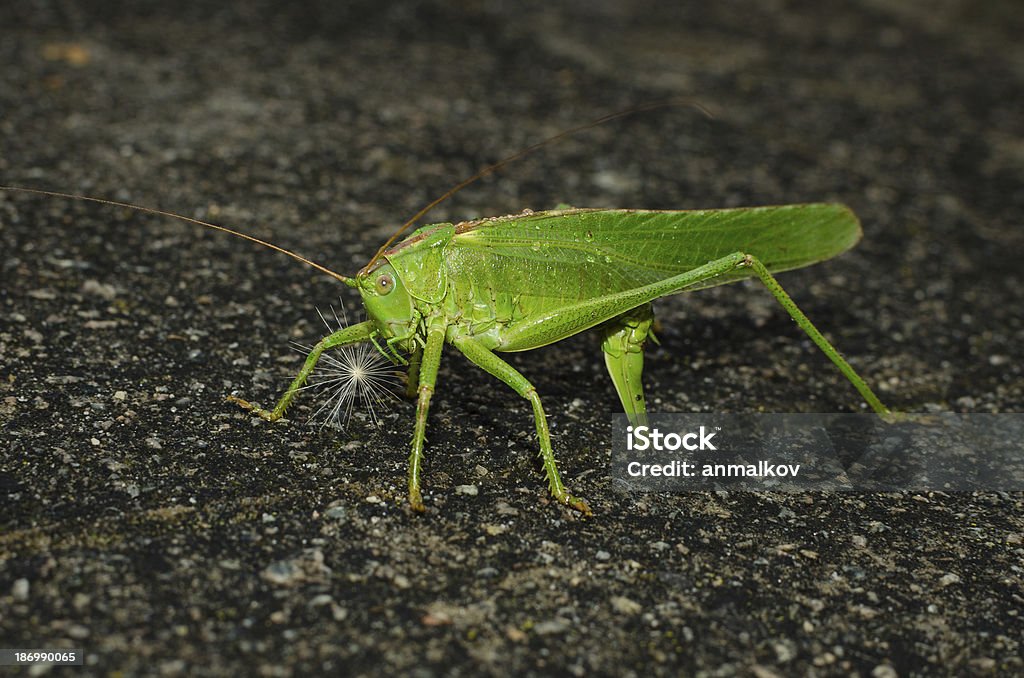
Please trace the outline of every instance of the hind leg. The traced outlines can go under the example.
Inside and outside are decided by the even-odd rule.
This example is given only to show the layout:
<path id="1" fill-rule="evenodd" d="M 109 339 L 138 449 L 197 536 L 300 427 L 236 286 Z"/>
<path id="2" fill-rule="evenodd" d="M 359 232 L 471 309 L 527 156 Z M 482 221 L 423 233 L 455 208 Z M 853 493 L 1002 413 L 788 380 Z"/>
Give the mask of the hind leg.
<path id="1" fill-rule="evenodd" d="M 643 369 L 643 347 L 649 337 L 656 341 L 653 334 L 653 314 L 651 304 L 647 303 L 631 310 L 610 321 L 603 327 L 604 337 L 602 345 L 606 366 L 614 384 L 625 412 L 633 426 L 647 425 L 647 414 L 641 378 Z"/>

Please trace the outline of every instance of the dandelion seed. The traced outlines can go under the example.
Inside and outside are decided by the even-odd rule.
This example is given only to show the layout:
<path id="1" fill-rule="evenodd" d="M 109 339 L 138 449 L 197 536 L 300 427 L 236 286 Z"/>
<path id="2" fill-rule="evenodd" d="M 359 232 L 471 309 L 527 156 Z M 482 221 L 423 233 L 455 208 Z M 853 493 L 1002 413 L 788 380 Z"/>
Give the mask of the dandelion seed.
<path id="1" fill-rule="evenodd" d="M 327 397 L 310 418 L 311 423 L 320 423 L 320 428 L 327 426 L 343 431 L 358 410 L 363 411 L 374 426 L 381 427 L 378 409 L 397 399 L 393 391 L 399 380 L 389 360 L 380 354 L 372 344 L 365 343 L 338 348 L 323 354 L 313 374 L 312 382 L 309 387 L 320 390 Z M 332 306 L 332 312 L 338 330 L 346 325 L 343 305 L 341 319 Z M 336 330 L 318 310 L 321 318 L 331 332 Z M 312 348 L 301 347 L 308 353 Z"/>

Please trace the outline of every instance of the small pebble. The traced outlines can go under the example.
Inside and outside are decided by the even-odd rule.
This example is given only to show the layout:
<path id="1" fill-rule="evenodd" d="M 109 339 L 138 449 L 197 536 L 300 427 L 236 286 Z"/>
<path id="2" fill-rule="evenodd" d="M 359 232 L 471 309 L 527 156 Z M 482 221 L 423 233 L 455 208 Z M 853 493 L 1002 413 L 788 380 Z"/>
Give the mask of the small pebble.
<path id="1" fill-rule="evenodd" d="M 323 515 L 327 518 L 339 521 L 343 521 L 347 519 L 348 513 L 346 507 L 338 505 L 330 508 L 325 511 Z"/>
<path id="2" fill-rule="evenodd" d="M 792 660 L 796 657 L 796 649 L 788 642 L 777 642 L 772 644 L 772 647 L 779 663 L 786 663 Z"/>
<path id="3" fill-rule="evenodd" d="M 332 596 L 328 594 L 319 594 L 310 600 L 307 604 L 310 607 L 317 607 L 329 604 L 333 602 Z"/>
<path id="4" fill-rule="evenodd" d="M 498 502 L 495 508 L 496 512 L 500 515 L 515 516 L 519 516 L 519 510 L 511 506 L 505 502 Z"/>
<path id="5" fill-rule="evenodd" d="M 632 616 L 640 613 L 643 609 L 642 605 L 624 596 L 616 596 L 611 598 L 610 602 L 613 610 L 619 615 Z"/>
<path id="6" fill-rule="evenodd" d="M 261 574 L 262 578 L 272 584 L 283 586 L 290 586 L 305 582 L 326 580 L 331 573 L 330 568 L 325 565 L 323 552 L 319 549 L 307 549 L 293 557 L 275 562 L 266 567 Z"/>
<path id="7" fill-rule="evenodd" d="M 533 631 L 538 635 L 549 635 L 560 634 L 568 631 L 570 626 L 568 622 L 564 620 L 557 619 L 555 620 L 540 622 L 533 627 Z"/>
<path id="8" fill-rule="evenodd" d="M 74 639 L 79 640 L 86 638 L 90 635 L 90 630 L 86 627 L 80 624 L 72 624 L 66 627 L 65 631 L 67 635 Z"/>
<path id="9" fill-rule="evenodd" d="M 91 295 L 100 297 L 108 301 L 113 300 L 117 295 L 117 290 L 112 284 L 102 283 L 93 279 L 89 279 L 84 282 L 81 288 L 83 294 Z"/>
<path id="10" fill-rule="evenodd" d="M 22 602 L 28 600 L 30 589 L 30 584 L 28 579 L 20 578 L 15 581 L 11 589 L 11 596 L 17 601 Z"/>

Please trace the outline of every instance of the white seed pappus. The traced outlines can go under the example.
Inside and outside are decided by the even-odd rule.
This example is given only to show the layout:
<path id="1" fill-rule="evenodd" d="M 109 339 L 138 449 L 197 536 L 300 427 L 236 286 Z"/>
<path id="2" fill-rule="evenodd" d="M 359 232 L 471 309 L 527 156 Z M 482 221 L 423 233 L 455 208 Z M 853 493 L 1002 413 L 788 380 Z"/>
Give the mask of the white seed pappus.
<path id="1" fill-rule="evenodd" d="M 372 343 L 362 343 L 329 350 L 322 355 L 309 384 L 303 389 L 315 389 L 322 401 L 309 420 L 313 424 L 319 423 L 321 429 L 327 427 L 344 430 L 356 413 L 363 413 L 373 425 L 379 428 L 382 424 L 378 410 L 399 399 L 394 392 L 400 381 L 391 361 L 381 354 Z M 318 313 L 331 332 L 344 327 L 347 323 L 343 305 L 340 318 L 332 305 L 331 310 L 337 327 L 333 327 L 318 309 Z M 301 350 L 308 354 L 312 347 L 300 346 Z"/>

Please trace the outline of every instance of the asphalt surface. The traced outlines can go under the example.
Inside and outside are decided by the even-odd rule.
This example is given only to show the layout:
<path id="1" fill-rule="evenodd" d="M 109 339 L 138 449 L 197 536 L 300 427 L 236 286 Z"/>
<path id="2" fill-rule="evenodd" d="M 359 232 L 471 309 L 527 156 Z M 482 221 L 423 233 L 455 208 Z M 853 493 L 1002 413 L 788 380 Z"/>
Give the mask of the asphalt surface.
<path id="1" fill-rule="evenodd" d="M 748 493 L 622 494 L 609 478 L 610 416 L 619 409 L 594 335 L 583 335 L 509 359 L 534 382 L 546 406 L 564 479 L 595 511 L 589 520 L 547 499 L 528 404 L 449 349 L 429 421 L 424 517 L 405 508 L 405 466 L 414 408 L 404 401 L 384 410 L 380 429 L 359 414 L 342 434 L 305 423 L 323 396 L 304 397 L 285 423 L 266 425 L 224 400 L 233 393 L 269 406 L 303 360 L 289 343 L 312 344 L 325 332 L 317 313 L 342 299 L 354 318 L 359 304 L 349 289 L 277 253 L 181 222 L 120 208 L 20 194 L 0 195 L 0 647 L 81 647 L 87 655 L 76 675 L 289 675 L 300 673 L 447 675 L 1005 675 L 1022 672 L 1024 520 L 1020 493 Z M 435 223 L 569 205 L 668 209 L 841 200 L 862 217 L 865 239 L 841 258 L 782 276 L 782 283 L 891 406 L 904 411 L 1017 412 L 1023 410 L 1024 115 L 1022 21 L 1016 3 L 854 3 L 826 10 L 815 3 L 729 3 L 678 9 L 670 3 L 386 3 L 374 2 L 164 7 L 162 3 L 12 3 L 0 8 L 0 183 L 107 197 L 212 220 L 297 251 L 343 273 L 354 273 L 406 217 L 475 170 L 568 127 L 646 102 L 682 98 L 700 101 L 714 118 L 680 106 L 630 116 L 551 145 L 465 190 L 430 214 Z M 858 397 L 761 288 L 745 283 L 666 300 L 657 305 L 661 345 L 647 352 L 648 406 L 663 412 L 860 412 Z"/>

